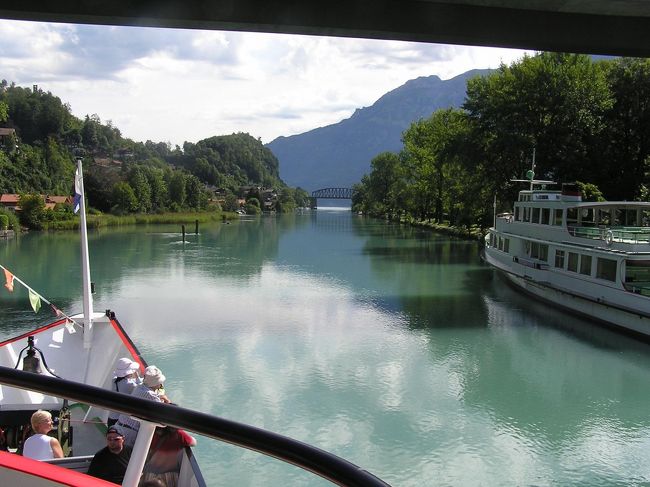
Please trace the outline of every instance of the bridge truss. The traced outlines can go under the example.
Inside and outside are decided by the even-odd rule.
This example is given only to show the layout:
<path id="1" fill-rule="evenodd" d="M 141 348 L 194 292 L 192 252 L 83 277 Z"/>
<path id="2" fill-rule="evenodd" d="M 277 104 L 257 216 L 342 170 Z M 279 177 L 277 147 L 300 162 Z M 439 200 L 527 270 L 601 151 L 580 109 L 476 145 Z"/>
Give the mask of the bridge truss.
<path id="1" fill-rule="evenodd" d="M 316 190 L 311 193 L 312 198 L 338 199 L 352 199 L 353 193 L 354 195 L 354 190 L 350 188 L 326 188 L 322 189 Z"/>

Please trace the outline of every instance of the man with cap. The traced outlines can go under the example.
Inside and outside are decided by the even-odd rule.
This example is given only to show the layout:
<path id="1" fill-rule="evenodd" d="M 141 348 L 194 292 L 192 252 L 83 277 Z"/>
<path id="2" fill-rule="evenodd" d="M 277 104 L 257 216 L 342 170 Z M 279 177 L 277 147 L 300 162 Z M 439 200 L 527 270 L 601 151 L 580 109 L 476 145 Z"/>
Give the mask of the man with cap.
<path id="1" fill-rule="evenodd" d="M 141 366 L 136 362 L 128 358 L 120 358 L 117 363 L 114 373 L 113 384 L 114 390 L 126 394 L 131 394 L 139 382 L 138 372 Z M 116 423 L 120 414 L 112 411 L 111 411 L 108 418 L 107 425 L 110 426 Z"/>
<path id="2" fill-rule="evenodd" d="M 117 425 L 108 427 L 106 438 L 107 442 L 107 446 L 97 452 L 94 456 L 92 460 L 87 473 L 92 476 L 118 484 L 122 483 L 131 456 L 132 448 L 124 444 L 124 433 L 122 428 Z"/>
<path id="3" fill-rule="evenodd" d="M 151 400 L 153 401 L 169 403 L 170 402 L 164 392 L 163 384 L 166 378 L 158 367 L 151 365 L 146 368 L 144 373 L 143 382 L 136 387 L 131 394 L 132 396 Z M 120 414 L 117 424 L 122 427 L 125 433 L 125 444 L 132 447 L 134 445 L 140 425 L 139 421 L 133 419 L 128 415 Z"/>

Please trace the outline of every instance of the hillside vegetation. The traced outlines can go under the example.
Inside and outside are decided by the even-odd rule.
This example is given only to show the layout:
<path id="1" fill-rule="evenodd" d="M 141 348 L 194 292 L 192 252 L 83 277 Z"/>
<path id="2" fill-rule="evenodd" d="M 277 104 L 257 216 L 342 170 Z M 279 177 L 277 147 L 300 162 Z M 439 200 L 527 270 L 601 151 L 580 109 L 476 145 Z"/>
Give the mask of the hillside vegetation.
<path id="1" fill-rule="evenodd" d="M 0 84 L 0 127 L 6 129 L 0 143 L 0 193 L 20 194 L 26 197 L 40 194 L 71 195 L 76 157 L 83 156 L 86 194 L 90 207 L 100 211 L 121 215 L 136 213 L 158 213 L 168 211 L 201 211 L 209 207 L 218 208 L 217 200 L 230 210 L 239 209 L 238 197 L 253 200 L 260 209 L 260 188 L 274 189 L 277 198 L 277 209 L 289 210 L 298 205 L 304 205 L 307 194 L 303 191 L 289 188 L 279 179 L 278 160 L 258 139 L 243 133 L 208 138 L 195 144 L 185 142 L 182 148 L 161 142 L 137 142 L 122 136 L 120 130 L 109 121 L 103 123 L 96 114 L 80 119 L 71 114 L 70 107 L 54 95 L 37 87 L 25 88 L 3 80 Z M 41 227 L 47 221 L 70 218 L 70 207 L 47 213 L 32 197 L 35 208 L 31 217 L 22 211 L 23 224 L 33 228 Z"/>
<path id="2" fill-rule="evenodd" d="M 593 195 L 601 194 L 608 200 L 649 200 L 650 181 L 650 60 L 625 58 L 595 61 L 584 55 L 542 53 L 526 57 L 489 75 L 468 80 L 466 97 L 461 107 L 438 110 L 429 117 L 411 124 L 402 136 L 402 149 L 397 152 L 384 152 L 371 159 L 371 170 L 356 187 L 352 208 L 369 214 L 465 226 L 488 226 L 492 220 L 493 199 L 496 194 L 499 204 L 497 212 L 509 210 L 522 184 L 510 182 L 511 178 L 522 178 L 531 166 L 532 153 L 536 150 L 536 178 L 565 182 L 578 182 Z"/>

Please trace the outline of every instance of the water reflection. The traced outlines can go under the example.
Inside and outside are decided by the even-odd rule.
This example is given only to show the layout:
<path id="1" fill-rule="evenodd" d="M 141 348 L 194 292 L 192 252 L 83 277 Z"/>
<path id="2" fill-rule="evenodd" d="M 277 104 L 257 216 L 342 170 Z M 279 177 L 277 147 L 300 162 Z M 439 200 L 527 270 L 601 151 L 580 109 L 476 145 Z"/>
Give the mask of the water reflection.
<path id="1" fill-rule="evenodd" d="M 97 309 L 113 308 L 145 356 L 165 370 L 171 396 L 180 404 L 274 430 L 314 444 L 354 461 L 395 485 L 627 485 L 650 481 L 650 430 L 644 407 L 650 398 L 645 384 L 650 362 L 647 346 L 536 303 L 509 288 L 479 261 L 474 244 L 356 216 L 319 210 L 313 214 L 250 220 L 230 225 L 205 226 L 183 243 L 176 228 L 127 229 L 94 234 L 91 242 Z M 30 237 L 0 249 L 1 254 L 45 289 L 78 310 L 77 240 L 68 234 Z M 321 485 L 312 476 L 254 454 L 201 440 L 196 451 L 210 485 Z M 0 314 L 5 332 L 22 320 L 18 306 L 29 306 L 4 292 L 0 298 Z M 47 256 L 49 273 L 33 269 L 34 254 Z"/>

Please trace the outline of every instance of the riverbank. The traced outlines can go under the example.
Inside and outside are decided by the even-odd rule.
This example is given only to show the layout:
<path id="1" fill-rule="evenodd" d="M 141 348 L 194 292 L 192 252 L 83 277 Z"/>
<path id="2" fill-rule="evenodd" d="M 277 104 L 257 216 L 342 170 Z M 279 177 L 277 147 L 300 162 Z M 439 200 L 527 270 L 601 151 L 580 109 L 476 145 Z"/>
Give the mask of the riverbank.
<path id="1" fill-rule="evenodd" d="M 105 214 L 91 214 L 87 216 L 87 224 L 88 228 L 99 228 L 132 225 L 163 224 L 187 224 L 204 223 L 220 221 L 228 221 L 237 220 L 240 216 L 233 212 L 219 212 L 211 211 L 209 212 L 185 212 L 175 213 L 171 212 L 158 214 L 137 214 L 120 216 Z M 43 231 L 79 230 L 80 221 L 78 217 L 73 220 L 68 220 L 43 223 Z"/>
<path id="2" fill-rule="evenodd" d="M 418 227 L 426 228 L 436 232 L 455 237 L 470 240 L 482 241 L 485 232 L 478 226 L 474 225 L 468 228 L 464 227 L 456 227 L 448 225 L 435 223 L 427 220 L 417 220 L 407 217 L 399 219 L 400 223 Z"/>

